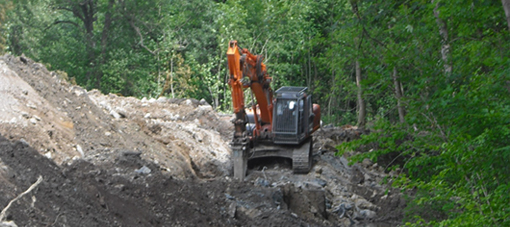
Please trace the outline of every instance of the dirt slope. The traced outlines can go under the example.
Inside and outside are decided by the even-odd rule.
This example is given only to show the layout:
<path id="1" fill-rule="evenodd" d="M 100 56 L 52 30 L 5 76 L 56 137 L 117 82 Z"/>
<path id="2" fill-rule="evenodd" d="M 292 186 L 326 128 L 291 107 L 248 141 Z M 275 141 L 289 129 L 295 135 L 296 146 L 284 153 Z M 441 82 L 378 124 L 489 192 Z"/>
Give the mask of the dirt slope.
<path id="1" fill-rule="evenodd" d="M 250 163 L 247 179 L 243 182 L 231 181 L 232 169 L 228 144 L 233 129 L 229 117 L 217 114 L 206 102 L 189 99 L 139 99 L 114 95 L 104 95 L 97 91 L 87 91 L 80 87 L 70 84 L 57 73 L 48 71 L 43 65 L 26 58 L 6 55 L 0 58 L 0 191 L 0 208 L 29 187 L 41 175 L 44 181 L 33 191 L 25 196 L 7 211 L 7 219 L 20 226 L 279 226 L 338 226 L 356 224 L 381 226 L 392 225 L 400 221 L 405 203 L 398 192 L 381 183 L 387 175 L 382 168 L 367 160 L 360 165 L 348 166 L 346 158 L 334 156 L 336 144 L 357 138 L 364 132 L 355 128 L 324 128 L 316 133 L 314 149 L 314 168 L 306 175 L 293 175 L 288 160 L 265 160 Z"/>

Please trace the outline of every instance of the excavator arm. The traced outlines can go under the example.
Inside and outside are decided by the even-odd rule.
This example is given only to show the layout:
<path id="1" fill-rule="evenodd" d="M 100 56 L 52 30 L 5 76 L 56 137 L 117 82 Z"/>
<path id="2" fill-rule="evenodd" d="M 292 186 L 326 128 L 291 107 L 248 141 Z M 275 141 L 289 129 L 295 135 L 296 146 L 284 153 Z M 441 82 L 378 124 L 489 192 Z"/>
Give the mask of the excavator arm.
<path id="1" fill-rule="evenodd" d="M 234 110 L 236 116 L 235 123 L 235 132 L 234 137 L 242 137 L 246 129 L 247 118 L 245 110 L 244 95 L 244 89 L 249 87 L 257 101 L 257 105 L 252 106 L 255 128 L 253 132 L 254 137 L 269 135 L 271 131 L 272 113 L 272 107 L 273 93 L 270 86 L 271 78 L 268 76 L 262 55 L 254 55 L 246 49 L 242 49 L 237 45 L 237 41 L 230 41 L 227 52 L 228 66 L 230 74 L 229 83 L 232 93 L 232 98 Z"/>

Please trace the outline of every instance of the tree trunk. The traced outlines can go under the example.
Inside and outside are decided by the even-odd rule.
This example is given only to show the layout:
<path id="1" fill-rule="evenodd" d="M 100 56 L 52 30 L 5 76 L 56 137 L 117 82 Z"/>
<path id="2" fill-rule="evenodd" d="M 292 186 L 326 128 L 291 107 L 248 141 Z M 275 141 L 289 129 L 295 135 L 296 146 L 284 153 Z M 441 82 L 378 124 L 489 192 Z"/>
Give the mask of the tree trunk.
<path id="1" fill-rule="evenodd" d="M 360 127 L 364 127 L 366 123 L 366 107 L 365 103 L 363 99 L 363 91 L 361 85 L 361 79 L 362 81 L 361 74 L 361 70 L 359 62 L 359 60 L 356 60 L 356 68 L 355 66 L 356 74 L 356 84 L 358 89 L 357 89 L 358 109 L 358 126 Z"/>
<path id="2" fill-rule="evenodd" d="M 449 59 L 450 47 L 448 37 L 448 32 L 446 23 L 440 18 L 439 13 L 440 13 L 438 9 L 439 7 L 439 2 L 440 1 L 436 2 L 435 8 L 433 9 L 434 15 L 439 28 L 439 33 L 441 37 L 441 54 L 444 66 L 444 71 L 447 76 L 451 74 L 452 70 L 452 67 Z M 434 3 L 434 0 L 432 0 L 432 3 Z"/>
<path id="3" fill-rule="evenodd" d="M 171 94 L 172 98 L 175 98 L 174 92 L 173 79 L 173 55 L 172 53 L 171 62 L 170 76 L 170 80 Z"/>
<path id="4" fill-rule="evenodd" d="M 329 95 L 328 106 L 328 113 L 327 115 L 329 119 L 332 123 L 336 123 L 335 122 L 331 120 L 333 119 L 331 115 L 332 102 L 333 98 L 336 98 L 334 92 L 333 88 L 332 88 L 330 93 L 334 93 Z M 335 82 L 335 70 L 333 70 L 332 73 L 332 83 L 334 86 Z"/>
<path id="5" fill-rule="evenodd" d="M 397 100 L 397 106 L 400 124 L 405 122 L 405 117 L 404 119 L 405 113 L 405 111 L 403 105 L 402 107 L 401 99 L 403 95 L 401 84 L 398 79 L 396 66 L 395 68 L 394 66 L 392 78 L 394 84 L 395 92 L 395 96 Z"/>
<path id="6" fill-rule="evenodd" d="M 97 72 L 96 68 L 99 67 L 96 63 L 96 55 L 95 51 L 96 47 L 96 42 L 94 38 L 94 24 L 96 13 L 95 9 L 97 8 L 95 2 L 92 0 L 85 0 L 81 2 L 73 2 L 69 1 L 69 8 L 63 7 L 62 9 L 71 11 L 75 17 L 80 19 L 83 23 L 85 30 L 86 46 L 86 50 L 88 54 L 87 64 L 91 67 L 87 70 L 86 77 L 87 83 L 93 78 L 95 79 L 94 84 L 95 88 L 100 89 L 100 77 Z"/>
<path id="7" fill-rule="evenodd" d="M 510 0 L 502 0 L 502 2 L 503 8 L 506 16 L 507 24 L 510 32 Z"/>
<path id="8" fill-rule="evenodd" d="M 214 108 L 215 110 L 218 109 L 220 100 L 220 91 L 219 93 L 218 89 L 220 89 L 218 85 L 217 89 L 215 96 L 213 96 L 214 100 Z M 218 60 L 217 80 L 220 81 L 221 81 L 222 77 L 221 72 L 221 54 L 220 57 Z"/>

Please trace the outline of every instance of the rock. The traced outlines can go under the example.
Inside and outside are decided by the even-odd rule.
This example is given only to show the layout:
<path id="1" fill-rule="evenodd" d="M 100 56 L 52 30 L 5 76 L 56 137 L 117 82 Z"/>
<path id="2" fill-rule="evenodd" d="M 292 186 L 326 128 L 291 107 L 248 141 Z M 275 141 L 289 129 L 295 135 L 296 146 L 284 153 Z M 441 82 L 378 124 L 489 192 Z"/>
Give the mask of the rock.
<path id="1" fill-rule="evenodd" d="M 365 181 L 371 181 L 372 179 L 369 174 L 364 173 L 366 174 L 364 174 Z"/>
<path id="2" fill-rule="evenodd" d="M 229 200 L 235 200 L 235 197 L 227 193 L 225 193 L 225 197 Z"/>
<path id="3" fill-rule="evenodd" d="M 83 151 L 80 145 L 76 145 L 76 149 L 80 154 L 82 158 L 85 156 Z"/>
<path id="4" fill-rule="evenodd" d="M 212 111 L 213 110 L 212 106 L 208 105 L 204 105 L 197 107 L 201 110 L 206 111 Z"/>
<path id="5" fill-rule="evenodd" d="M 124 191 L 125 187 L 125 185 L 123 184 L 118 184 L 113 187 L 120 191 Z"/>
<path id="6" fill-rule="evenodd" d="M 237 207 L 235 202 L 234 202 L 230 204 L 228 210 L 228 215 L 232 218 L 234 218 L 236 214 Z"/>
<path id="7" fill-rule="evenodd" d="M 22 111 L 21 114 L 21 116 L 27 119 L 30 117 L 29 113 Z"/>
<path id="8" fill-rule="evenodd" d="M 119 114 L 121 118 L 126 118 L 127 114 L 127 111 L 125 109 L 121 108 L 115 108 L 115 111 Z"/>
<path id="9" fill-rule="evenodd" d="M 353 184 L 357 185 L 359 184 L 363 184 L 365 180 L 364 177 L 364 175 L 360 169 L 360 167 L 356 165 L 352 167 L 352 174 L 350 178 L 350 182 Z"/>
<path id="10" fill-rule="evenodd" d="M 120 113 L 119 115 L 116 111 L 112 110 L 111 110 L 109 114 L 115 118 L 116 119 L 120 119 L 121 118 Z"/>
<path id="11" fill-rule="evenodd" d="M 259 177 L 259 178 L 256 179 L 254 183 L 254 185 L 264 187 L 269 187 L 270 185 L 269 181 L 268 181 L 265 179 Z"/>
<path id="12" fill-rule="evenodd" d="M 24 146 L 28 147 L 31 145 L 24 139 L 22 138 L 18 141 L 24 145 Z"/>
<path id="13" fill-rule="evenodd" d="M 209 105 L 209 103 L 206 103 L 208 102 L 204 99 L 201 99 L 199 102 L 200 105 Z"/>
<path id="14" fill-rule="evenodd" d="M 1 222 L 0 223 L 0 227 L 19 227 L 12 221 L 3 221 Z"/>
<path id="15" fill-rule="evenodd" d="M 367 158 L 365 158 L 362 162 L 362 166 L 366 168 L 367 168 L 373 164 L 371 160 Z"/>
<path id="16" fill-rule="evenodd" d="M 34 105 L 30 103 L 26 104 L 26 106 L 32 109 L 36 109 L 38 108 Z"/>
<path id="17" fill-rule="evenodd" d="M 302 188 L 306 189 L 313 190 L 320 190 L 324 187 L 322 185 L 315 181 L 313 182 L 304 182 L 303 186 L 305 186 Z"/>
<path id="18" fill-rule="evenodd" d="M 241 212 L 245 214 L 247 216 L 252 219 L 254 219 L 262 214 L 262 211 L 261 211 L 257 209 L 249 209 L 243 206 L 241 206 L 235 211 L 237 212 Z"/>
<path id="19" fill-rule="evenodd" d="M 147 174 L 151 173 L 151 169 L 144 165 L 144 166 L 139 169 L 135 170 L 136 173 L 141 174 Z"/>
<path id="20" fill-rule="evenodd" d="M 167 101 L 167 98 L 163 96 L 162 96 L 158 98 L 157 101 L 158 102 L 163 103 Z"/>
<path id="21" fill-rule="evenodd" d="M 204 137 L 202 133 L 198 132 L 197 133 L 193 133 L 193 137 L 196 141 L 200 143 L 203 142 L 203 137 Z"/>
<path id="22" fill-rule="evenodd" d="M 371 210 L 365 209 L 361 209 L 363 210 L 360 210 L 354 214 L 354 218 L 358 220 L 362 220 L 373 219 L 376 217 L 376 212 Z"/>
<path id="23" fill-rule="evenodd" d="M 319 184 L 320 186 L 325 187 L 326 186 L 328 182 L 322 179 L 318 178 L 314 180 L 316 181 L 315 182 Z"/>
<path id="24" fill-rule="evenodd" d="M 355 206 L 361 209 L 367 209 L 374 210 L 378 210 L 378 207 L 365 199 L 361 197 L 357 197 L 357 195 L 355 201 Z"/>
<path id="25" fill-rule="evenodd" d="M 32 117 L 38 121 L 41 121 L 41 118 L 36 115 L 32 115 L 34 116 Z"/>
<path id="26" fill-rule="evenodd" d="M 278 189 L 277 191 L 273 192 L 272 197 L 274 204 L 278 206 L 278 208 L 282 208 L 282 207 L 286 209 L 287 207 L 287 206 L 284 200 L 284 196 L 281 190 Z"/>
<path id="27" fill-rule="evenodd" d="M 30 124 L 31 122 L 34 126 L 37 122 L 38 121 L 34 118 L 32 118 L 28 121 L 30 121 Z"/>
<path id="28" fill-rule="evenodd" d="M 121 149 L 123 150 L 118 150 L 118 152 L 119 152 L 124 156 L 132 156 L 139 157 L 142 153 L 141 151 L 131 150 L 129 150 L 125 149 L 127 150 Z"/>
<path id="29" fill-rule="evenodd" d="M 316 208 L 313 206 L 311 206 L 310 211 L 311 213 L 316 214 L 318 212 L 317 208 Z"/>

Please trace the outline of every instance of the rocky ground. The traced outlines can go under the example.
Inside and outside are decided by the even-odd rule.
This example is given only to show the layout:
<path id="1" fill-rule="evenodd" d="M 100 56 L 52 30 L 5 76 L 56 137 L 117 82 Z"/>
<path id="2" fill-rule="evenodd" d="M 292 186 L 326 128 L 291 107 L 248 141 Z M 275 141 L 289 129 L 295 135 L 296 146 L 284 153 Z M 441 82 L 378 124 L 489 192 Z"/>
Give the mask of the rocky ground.
<path id="1" fill-rule="evenodd" d="M 360 164 L 349 166 L 345 157 L 334 156 L 335 146 L 342 142 L 355 139 L 365 132 L 354 127 L 325 127 L 315 133 L 314 141 L 314 167 L 307 175 L 292 175 L 290 159 L 257 160 L 249 163 L 248 175 L 243 183 L 232 179 L 232 166 L 228 144 L 233 130 L 229 115 L 217 114 L 207 102 L 188 99 L 139 99 L 114 95 L 104 95 L 95 90 L 87 91 L 66 81 L 65 74 L 49 71 L 41 64 L 26 57 L 0 56 L 0 191 L 0 210 L 26 190 L 41 176 L 42 181 L 0 214 L 0 226 L 237 226 L 394 226 L 401 222 L 404 203 L 401 193 L 385 184 L 389 175 L 380 166 L 367 160 Z"/>

